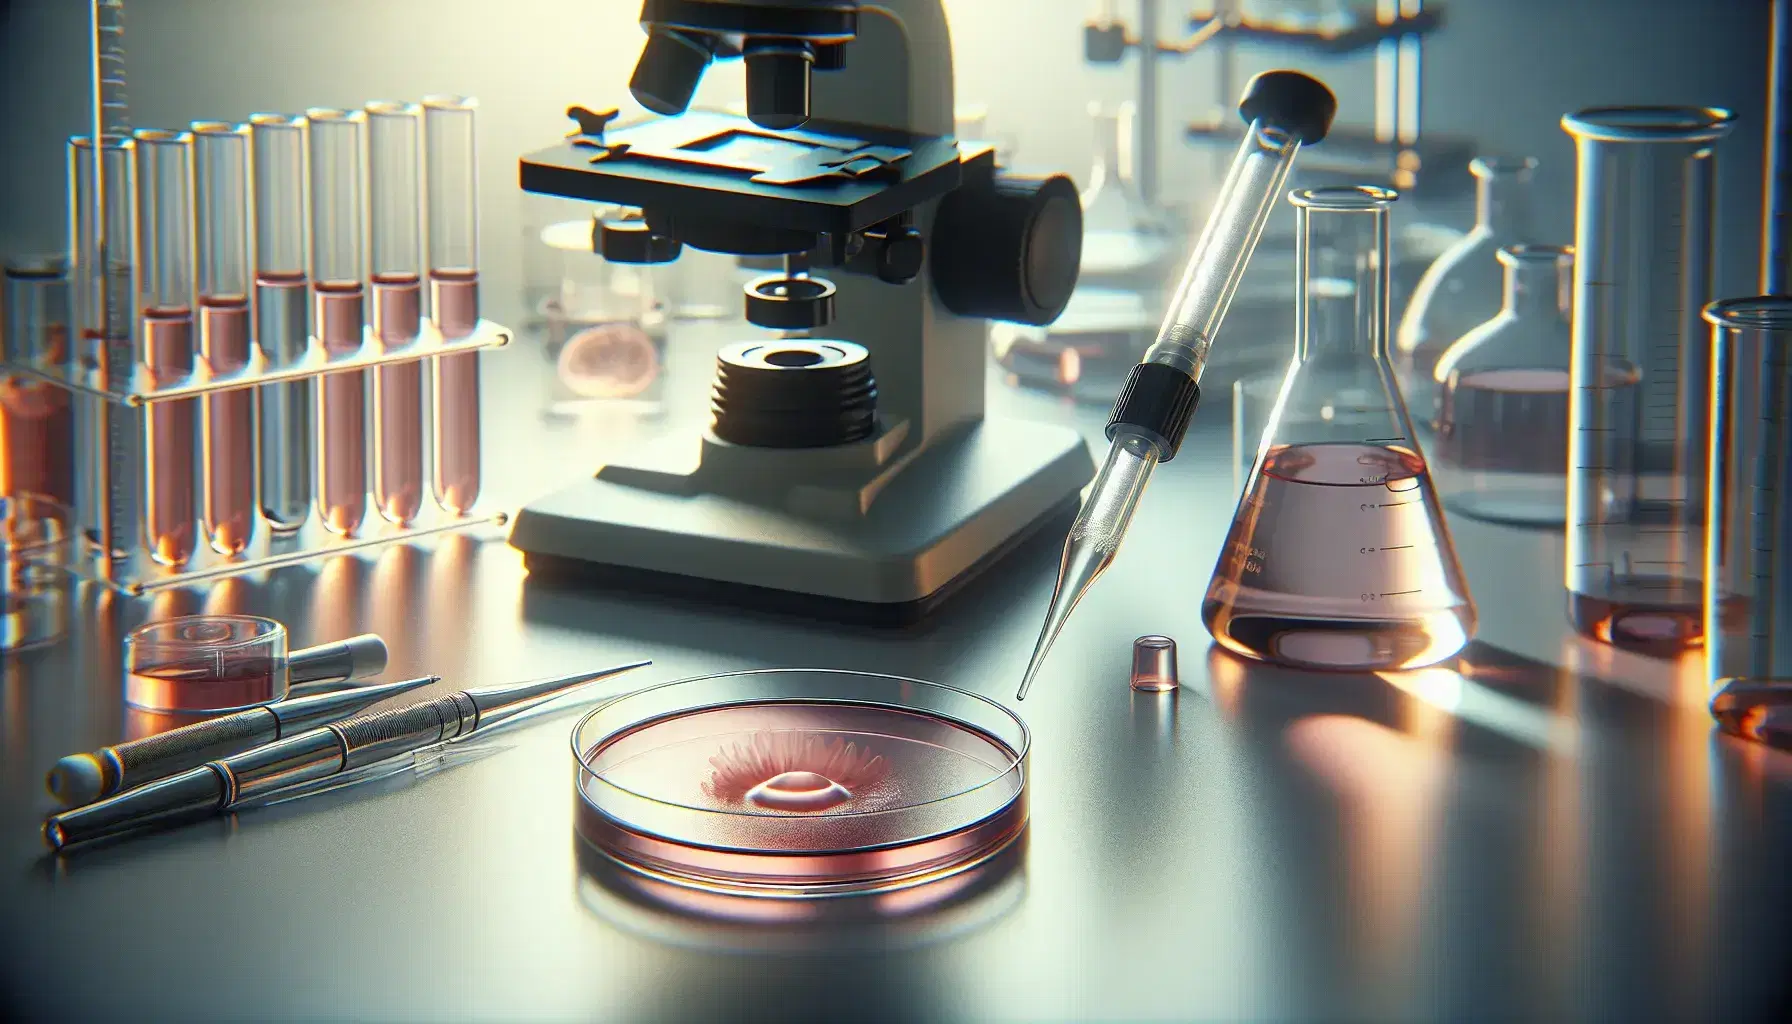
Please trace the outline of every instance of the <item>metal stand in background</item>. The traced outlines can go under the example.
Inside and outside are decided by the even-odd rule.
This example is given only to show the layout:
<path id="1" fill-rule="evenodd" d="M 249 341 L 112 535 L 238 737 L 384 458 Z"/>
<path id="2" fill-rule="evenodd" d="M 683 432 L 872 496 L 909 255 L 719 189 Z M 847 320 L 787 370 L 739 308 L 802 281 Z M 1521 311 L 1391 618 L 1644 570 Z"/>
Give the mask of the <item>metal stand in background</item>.
<path id="1" fill-rule="evenodd" d="M 1136 35 L 1115 16 L 1109 0 L 1101 16 L 1085 26 L 1085 61 L 1094 64 L 1118 64 L 1129 50 L 1138 53 L 1140 138 L 1137 176 L 1145 199 L 1155 200 L 1158 174 L 1157 107 L 1157 67 L 1161 57 L 1184 57 L 1210 45 L 1216 49 L 1216 96 L 1232 96 L 1238 87 L 1233 48 L 1238 44 L 1265 44 L 1334 58 L 1376 51 L 1376 123 L 1369 130 L 1338 126 L 1302 170 L 1302 177 L 1341 175 L 1355 181 L 1384 181 L 1397 189 L 1420 193 L 1468 187 L 1467 164 L 1474 154 L 1473 142 L 1458 138 L 1421 137 L 1420 89 L 1422 37 L 1442 24 L 1443 8 L 1416 0 L 1378 0 L 1373 17 L 1341 6 L 1335 16 L 1307 21 L 1258 19 L 1240 12 L 1238 0 L 1213 0 L 1211 12 L 1192 16 L 1193 33 L 1182 40 L 1165 41 L 1158 38 L 1158 0 L 1140 0 Z M 1189 124 L 1185 133 L 1192 142 L 1238 142 L 1237 125 L 1216 114 Z"/>
<path id="2" fill-rule="evenodd" d="M 1788 163 L 1787 156 L 1792 145 L 1792 70 L 1787 67 L 1789 49 L 1792 45 L 1792 0 L 1774 0 L 1769 54 L 1768 127 L 1764 160 L 1764 233 L 1762 249 L 1761 291 L 1768 295 L 1784 295 L 1792 285 L 1792 199 L 1792 163 Z"/>

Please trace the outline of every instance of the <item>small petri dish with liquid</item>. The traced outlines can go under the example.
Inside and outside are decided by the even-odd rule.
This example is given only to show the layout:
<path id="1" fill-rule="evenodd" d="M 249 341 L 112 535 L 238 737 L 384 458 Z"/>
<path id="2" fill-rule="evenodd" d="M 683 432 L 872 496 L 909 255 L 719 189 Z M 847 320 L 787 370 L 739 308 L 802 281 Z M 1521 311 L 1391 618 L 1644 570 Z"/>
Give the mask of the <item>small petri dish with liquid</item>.
<path id="1" fill-rule="evenodd" d="M 723 894 L 793 898 L 885 892 L 927 884 L 971 869 L 1009 848 L 1026 829 L 1029 732 L 1016 716 L 987 698 L 944 685 L 885 675 L 825 669 L 774 669 L 708 676 L 664 684 L 612 700 L 588 713 L 574 729 L 577 831 L 588 844 L 627 870 L 676 885 Z"/>
<path id="2" fill-rule="evenodd" d="M 129 634 L 124 641 L 125 701 L 128 707 L 155 712 L 198 714 L 239 710 L 283 699 L 288 689 L 287 631 L 279 621 L 248 615 L 195 615 L 149 623 Z"/>

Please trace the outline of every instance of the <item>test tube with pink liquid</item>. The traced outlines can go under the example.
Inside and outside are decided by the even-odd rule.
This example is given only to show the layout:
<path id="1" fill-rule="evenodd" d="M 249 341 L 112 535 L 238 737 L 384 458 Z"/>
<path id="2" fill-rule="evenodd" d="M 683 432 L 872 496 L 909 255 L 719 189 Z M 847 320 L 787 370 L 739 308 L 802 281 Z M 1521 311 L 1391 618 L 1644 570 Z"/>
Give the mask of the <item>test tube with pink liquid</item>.
<path id="1" fill-rule="evenodd" d="M 421 228 L 422 185 L 419 161 L 422 130 L 421 109 L 414 103 L 373 102 L 366 105 L 369 154 L 370 255 L 373 337 L 382 354 L 398 353 L 415 345 L 421 332 L 423 255 Z M 405 526 L 420 513 L 424 486 L 422 360 L 384 364 L 373 373 L 373 492 L 377 509 L 387 521 Z"/>
<path id="2" fill-rule="evenodd" d="M 139 345 L 150 387 L 159 389 L 187 382 L 194 369 L 194 145 L 191 133 L 142 128 L 133 133 L 137 202 L 135 232 Z M 182 568 L 194 554 L 197 526 L 195 457 L 197 400 L 188 398 L 149 403 L 145 419 L 145 539 L 149 555 L 161 565 Z"/>
<path id="3" fill-rule="evenodd" d="M 196 160 L 196 279 L 200 354 L 212 378 L 242 373 L 249 363 L 251 342 L 249 201 L 250 177 L 250 126 L 218 122 L 195 122 L 192 127 Z M 203 523 L 208 542 L 218 554 L 241 555 L 252 539 L 256 520 L 254 394 L 247 388 L 212 393 L 204 399 L 201 423 L 201 462 L 203 469 Z"/>
<path id="4" fill-rule="evenodd" d="M 286 369 L 306 357 L 310 334 L 310 285 L 307 258 L 307 121 L 301 116 L 264 112 L 250 117 L 254 198 L 255 342 L 268 369 Z M 302 379 L 261 385 L 256 392 L 259 420 L 259 500 L 261 514 L 274 534 L 289 534 L 301 528 L 308 519 L 313 495 L 313 380 Z"/>
<path id="5" fill-rule="evenodd" d="M 479 324 L 477 176 L 475 122 L 476 100 L 466 96 L 431 96 L 423 100 L 425 192 L 432 323 L 443 341 L 452 342 L 471 336 Z M 434 358 L 432 432 L 434 459 L 433 493 L 440 508 L 458 515 L 470 512 L 481 488 L 479 353 L 463 352 Z"/>
<path id="6" fill-rule="evenodd" d="M 328 360 L 355 356 L 362 347 L 365 325 L 365 162 L 367 118 L 364 112 L 316 108 L 306 111 L 310 184 L 311 253 L 315 332 Z M 328 371 L 318 382 L 316 409 L 317 461 L 317 507 L 325 528 L 343 537 L 356 533 L 365 518 L 367 491 L 365 370 Z"/>

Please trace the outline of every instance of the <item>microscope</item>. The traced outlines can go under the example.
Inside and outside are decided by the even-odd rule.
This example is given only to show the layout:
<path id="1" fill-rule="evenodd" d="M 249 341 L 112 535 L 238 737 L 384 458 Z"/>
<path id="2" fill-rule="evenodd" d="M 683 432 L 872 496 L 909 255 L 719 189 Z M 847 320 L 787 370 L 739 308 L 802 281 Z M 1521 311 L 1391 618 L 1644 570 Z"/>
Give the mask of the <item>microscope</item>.
<path id="1" fill-rule="evenodd" d="M 997 167 L 993 146 L 954 138 L 952 54 L 942 0 L 644 0 L 639 21 L 648 36 L 629 88 L 652 117 L 619 126 L 612 111 L 569 110 L 577 126 L 564 142 L 521 159 L 522 189 L 623 209 L 595 226 L 593 248 L 608 260 L 648 264 L 674 261 L 682 248 L 781 260 L 783 268 L 743 287 L 748 335 L 718 352 L 707 430 L 602 466 L 593 477 L 524 507 L 510 534 L 533 579 L 697 598 L 838 621 L 901 625 L 922 619 L 968 581 L 1039 529 L 1072 519 L 1094 466 L 1081 434 L 1068 427 L 984 418 L 987 321 L 1048 325 L 1063 310 L 1077 281 L 1083 220 L 1076 188 L 1067 176 L 1024 177 Z M 687 109 L 700 77 L 713 64 L 738 59 L 745 65 L 747 117 Z"/>

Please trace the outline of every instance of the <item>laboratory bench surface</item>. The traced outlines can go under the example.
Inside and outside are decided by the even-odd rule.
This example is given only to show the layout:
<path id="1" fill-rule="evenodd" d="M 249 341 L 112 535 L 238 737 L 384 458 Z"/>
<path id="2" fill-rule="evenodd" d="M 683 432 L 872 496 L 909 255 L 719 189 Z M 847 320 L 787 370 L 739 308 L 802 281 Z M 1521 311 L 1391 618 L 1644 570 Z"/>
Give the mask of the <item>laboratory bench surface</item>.
<path id="1" fill-rule="evenodd" d="M 761 1020 L 1742 1021 L 1785 1019 L 1792 976 L 1792 757 L 1715 735 L 1703 707 L 1702 665 L 1659 661 L 1578 640 L 1563 626 L 1560 537 L 1453 521 L 1454 538 L 1480 611 L 1479 636 L 1453 666 L 1395 676 L 1310 675 L 1247 664 L 1210 648 L 1199 605 L 1237 493 L 1224 402 L 1212 402 L 1178 458 L 1160 470 L 1120 559 L 1076 614 L 1022 712 L 1033 733 L 1030 828 L 1021 848 L 943 890 L 848 902 L 727 904 L 649 890 L 597 862 L 574 837 L 570 712 L 530 722 L 485 758 L 422 778 L 395 778 L 55 859 L 41 849 L 42 773 L 60 755 L 117 741 L 130 726 L 119 699 L 119 637 L 142 616 L 226 609 L 287 621 L 298 645 L 375 630 L 391 645 L 390 678 L 433 671 L 458 688 L 653 658 L 615 688 L 720 671 L 798 664 L 886 672 L 954 684 L 1013 706 L 1012 695 L 1047 602 L 1060 537 L 1032 541 L 918 629 L 881 633 L 696 605 L 534 587 L 502 536 L 465 537 L 120 603 L 76 596 L 81 618 L 61 644 L 5 658 L 0 693 L 1 1004 L 10 1020 Z M 657 427 L 628 409 L 574 425 L 537 416 L 546 370 L 526 347 L 488 357 L 487 462 L 500 508 L 588 470 L 606 442 L 624 444 L 701 415 L 713 337 L 684 336 Z M 1152 632 L 1180 641 L 1182 689 L 1162 696 L 1127 688 L 1133 638 Z M 1075 422 L 1096 439 L 1105 413 L 991 385 L 991 414 Z"/>

